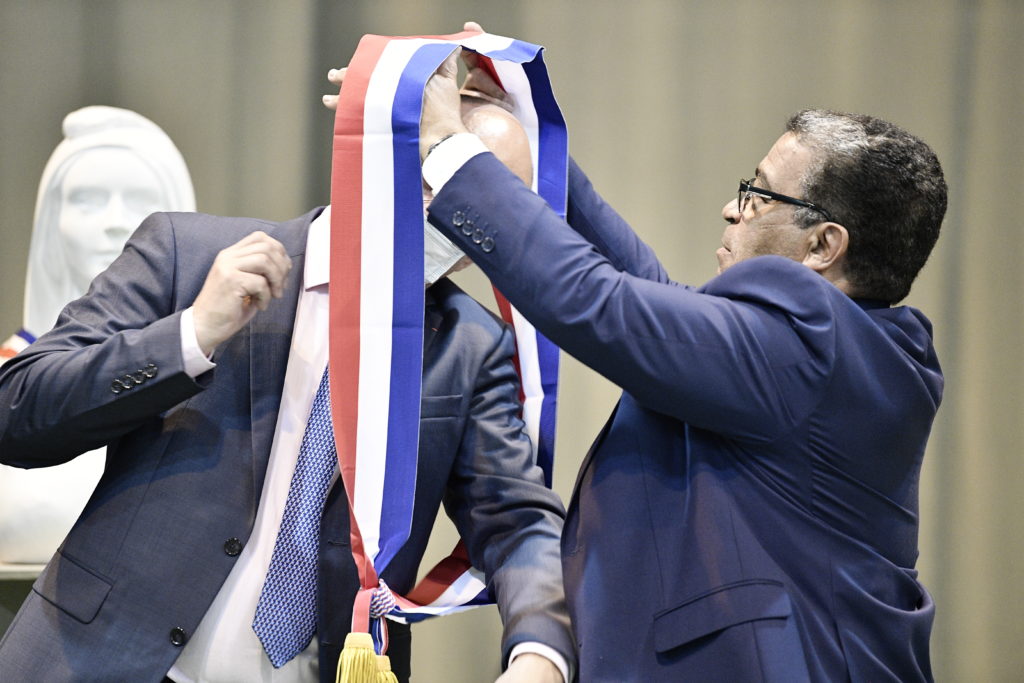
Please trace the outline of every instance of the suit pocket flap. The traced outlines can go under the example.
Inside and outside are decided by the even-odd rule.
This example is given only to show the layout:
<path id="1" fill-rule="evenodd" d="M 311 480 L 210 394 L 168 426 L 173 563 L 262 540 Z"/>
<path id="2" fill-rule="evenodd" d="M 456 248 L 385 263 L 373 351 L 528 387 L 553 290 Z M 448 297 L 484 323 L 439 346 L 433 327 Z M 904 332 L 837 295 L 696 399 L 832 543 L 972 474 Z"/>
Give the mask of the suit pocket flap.
<path id="1" fill-rule="evenodd" d="M 447 396 L 423 396 L 421 399 L 421 419 L 456 417 L 460 416 L 463 398 L 461 395 L 449 395 Z"/>
<path id="2" fill-rule="evenodd" d="M 95 574 L 68 557 L 58 552 L 54 559 L 32 587 L 42 597 L 81 622 L 89 623 L 94 619 L 111 588 L 110 582 Z"/>
<path id="3" fill-rule="evenodd" d="M 788 594 L 782 584 L 774 581 L 748 581 L 723 586 L 708 593 L 687 601 L 680 605 L 657 613 L 654 617 L 654 639 L 656 652 L 664 652 L 699 638 L 738 624 L 762 619 L 785 618 L 791 614 L 791 606 Z"/>

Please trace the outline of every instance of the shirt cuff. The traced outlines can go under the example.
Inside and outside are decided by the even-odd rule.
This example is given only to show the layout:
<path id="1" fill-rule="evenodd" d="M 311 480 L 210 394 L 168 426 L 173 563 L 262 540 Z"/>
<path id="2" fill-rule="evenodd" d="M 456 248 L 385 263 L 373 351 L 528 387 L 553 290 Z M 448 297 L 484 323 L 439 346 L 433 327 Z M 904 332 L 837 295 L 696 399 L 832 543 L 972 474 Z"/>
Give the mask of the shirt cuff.
<path id="1" fill-rule="evenodd" d="M 450 178 L 471 158 L 481 153 L 489 151 L 482 141 L 475 135 L 471 133 L 459 133 L 448 138 L 434 147 L 423 161 L 422 168 L 423 177 L 435 196 Z"/>
<path id="2" fill-rule="evenodd" d="M 540 655 L 550 660 L 559 670 L 565 683 L 569 682 L 568 673 L 568 664 L 564 657 L 556 650 L 542 643 L 531 641 L 526 641 L 516 645 L 512 650 L 509 659 L 509 665 L 519 654 L 531 653 Z"/>
<path id="3" fill-rule="evenodd" d="M 180 320 L 180 326 L 181 346 L 185 372 L 191 377 L 195 378 L 217 366 L 203 352 L 198 342 L 195 329 L 193 308 L 189 307 L 183 311 Z"/>
<path id="4" fill-rule="evenodd" d="M 425 249 L 425 268 L 424 281 L 425 287 L 429 287 L 451 270 L 465 254 L 430 223 L 425 221 L 424 243 Z"/>

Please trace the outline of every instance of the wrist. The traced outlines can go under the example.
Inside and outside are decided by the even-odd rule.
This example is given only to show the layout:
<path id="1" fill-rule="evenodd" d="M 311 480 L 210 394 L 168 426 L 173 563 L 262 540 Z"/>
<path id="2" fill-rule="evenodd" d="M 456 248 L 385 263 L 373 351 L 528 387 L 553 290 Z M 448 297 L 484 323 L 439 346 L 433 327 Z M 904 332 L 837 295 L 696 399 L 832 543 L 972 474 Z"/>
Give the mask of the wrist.
<path id="1" fill-rule="evenodd" d="M 449 125 L 438 126 L 439 130 L 435 132 L 429 132 L 420 136 L 420 145 L 421 161 L 424 160 L 429 153 L 442 142 L 460 133 L 465 133 L 469 131 L 463 126 L 460 127 Z"/>
<path id="2" fill-rule="evenodd" d="M 449 139 L 453 137 L 457 133 L 452 132 L 443 136 L 428 146 L 424 159 L 439 145 Z"/>
<path id="3" fill-rule="evenodd" d="M 195 378 L 216 366 L 212 361 L 212 353 L 205 352 L 200 344 L 194 318 L 194 307 L 183 310 L 180 320 L 180 333 L 181 349 L 185 372 L 191 377 Z"/>
<path id="4" fill-rule="evenodd" d="M 488 150 L 484 144 L 475 134 L 467 133 L 457 134 L 446 140 L 443 145 L 437 145 L 432 154 L 422 162 L 422 173 L 424 180 L 430 188 L 435 196 L 440 192 L 445 183 L 471 158 Z"/>

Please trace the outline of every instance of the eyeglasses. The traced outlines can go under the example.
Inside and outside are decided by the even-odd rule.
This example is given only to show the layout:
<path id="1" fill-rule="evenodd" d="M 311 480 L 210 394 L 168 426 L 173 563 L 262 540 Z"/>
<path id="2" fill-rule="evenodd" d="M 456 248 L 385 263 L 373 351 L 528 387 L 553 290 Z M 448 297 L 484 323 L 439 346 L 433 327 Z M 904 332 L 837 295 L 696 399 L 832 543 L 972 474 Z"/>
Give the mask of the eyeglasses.
<path id="1" fill-rule="evenodd" d="M 818 212 L 828 221 L 834 220 L 828 210 L 806 201 L 753 186 L 754 178 L 747 180 L 740 180 L 737 201 L 738 211 L 742 216 L 751 197 L 756 195 L 767 201 L 778 201 L 811 209 Z"/>

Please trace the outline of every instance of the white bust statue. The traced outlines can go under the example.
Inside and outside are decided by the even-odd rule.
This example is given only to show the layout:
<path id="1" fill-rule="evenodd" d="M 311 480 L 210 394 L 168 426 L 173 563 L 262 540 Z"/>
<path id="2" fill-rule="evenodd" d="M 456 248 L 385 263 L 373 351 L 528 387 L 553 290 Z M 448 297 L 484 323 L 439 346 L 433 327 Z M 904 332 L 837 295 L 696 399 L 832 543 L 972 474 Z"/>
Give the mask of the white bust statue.
<path id="1" fill-rule="evenodd" d="M 154 123 L 133 111 L 103 106 L 89 106 L 66 115 L 63 124 L 64 140 L 57 146 L 44 169 L 37 197 L 25 288 L 23 328 L 0 347 L 0 364 L 53 326 L 63 306 L 86 292 L 91 280 L 119 255 L 127 238 L 147 215 L 158 210 L 195 211 L 194 192 L 185 162 L 170 138 Z M 103 470 L 104 449 L 98 449 L 57 467 L 28 470 L 0 466 L 0 564 L 40 564 L 50 558 L 86 503 Z"/>

